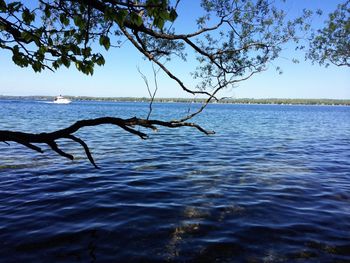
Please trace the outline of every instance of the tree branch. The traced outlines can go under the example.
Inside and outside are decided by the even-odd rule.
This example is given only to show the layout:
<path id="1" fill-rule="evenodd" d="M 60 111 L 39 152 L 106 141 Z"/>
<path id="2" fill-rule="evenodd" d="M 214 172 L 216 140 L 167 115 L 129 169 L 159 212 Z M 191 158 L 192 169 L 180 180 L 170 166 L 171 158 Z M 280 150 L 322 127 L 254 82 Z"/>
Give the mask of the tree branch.
<path id="1" fill-rule="evenodd" d="M 81 139 L 72 135 L 83 127 L 96 126 L 107 124 L 118 126 L 130 133 L 138 136 L 143 139 L 147 139 L 148 135 L 135 129 L 136 126 L 143 127 L 148 129 L 157 130 L 157 126 L 161 126 L 169 128 L 192 127 L 207 135 L 212 134 L 215 132 L 206 130 L 199 125 L 194 123 L 181 121 L 165 121 L 134 118 L 124 119 L 112 117 L 102 117 L 94 119 L 80 120 L 68 127 L 63 129 L 48 133 L 41 133 L 37 134 L 4 130 L 0 130 L 0 141 L 7 143 L 11 141 L 21 144 L 32 150 L 43 153 L 42 149 L 34 144 L 47 144 L 54 151 L 60 155 L 73 161 L 74 156 L 65 152 L 58 147 L 56 141 L 60 139 L 69 139 L 80 144 L 84 149 L 87 157 L 92 165 L 96 168 L 98 168 L 94 160 L 87 144 Z"/>

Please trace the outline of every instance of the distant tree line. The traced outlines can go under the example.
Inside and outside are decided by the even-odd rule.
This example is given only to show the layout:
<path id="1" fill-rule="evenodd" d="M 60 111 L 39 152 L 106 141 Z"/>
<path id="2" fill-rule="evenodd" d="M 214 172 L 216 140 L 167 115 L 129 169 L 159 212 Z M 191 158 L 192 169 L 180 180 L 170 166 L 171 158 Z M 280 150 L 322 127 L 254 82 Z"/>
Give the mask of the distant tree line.
<path id="1" fill-rule="evenodd" d="M 267 104 L 290 105 L 343 105 L 350 106 L 350 99 L 299 99 L 277 98 L 266 98 L 262 99 L 246 98 L 226 98 L 214 103 L 231 104 Z M 74 101 L 89 101 L 112 102 L 144 102 L 149 103 L 152 99 L 148 97 L 99 97 L 77 96 L 64 96 Z M 163 103 L 205 103 L 206 99 L 202 98 L 194 98 L 196 99 L 188 98 L 154 98 L 152 102 Z M 36 100 L 53 101 L 54 97 L 52 96 L 0 96 L 0 100 Z"/>

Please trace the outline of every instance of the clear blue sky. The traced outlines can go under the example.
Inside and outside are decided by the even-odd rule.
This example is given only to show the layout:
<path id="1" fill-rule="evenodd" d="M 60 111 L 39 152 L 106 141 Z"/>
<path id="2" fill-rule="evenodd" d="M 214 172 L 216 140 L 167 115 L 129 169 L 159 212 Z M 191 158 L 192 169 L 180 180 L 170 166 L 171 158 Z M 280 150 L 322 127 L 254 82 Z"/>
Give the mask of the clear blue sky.
<path id="1" fill-rule="evenodd" d="M 151 67 L 149 62 L 142 59 L 142 57 L 131 45 L 127 44 L 120 49 L 113 49 L 105 54 L 106 62 L 105 66 L 96 68 L 94 76 L 86 76 L 78 72 L 73 66 L 69 69 L 63 68 L 54 73 L 47 71 L 40 73 L 35 73 L 29 68 L 19 68 L 12 63 L 11 56 L 7 51 L 0 51 L 0 95 L 56 95 L 60 94 L 78 96 L 104 96 L 123 97 L 127 96 L 136 97 L 148 96 L 147 90 L 142 79 L 137 71 L 138 65 L 144 73 L 149 74 L 149 81 L 152 82 Z M 308 61 L 304 61 L 302 53 L 296 54 L 287 48 L 283 53 L 281 58 L 273 63 L 282 67 L 284 73 L 279 76 L 272 65 L 268 71 L 255 76 L 234 89 L 227 90 L 221 95 L 239 98 L 324 98 L 350 99 L 350 69 L 331 66 L 327 68 L 312 64 Z M 189 31 L 194 24 L 194 16 L 199 14 L 198 4 L 200 0 L 183 0 L 180 6 L 176 27 L 179 31 Z M 325 1 L 313 0 L 304 1 L 298 0 L 288 0 L 287 9 L 291 15 L 296 14 L 303 8 L 315 9 L 320 8 L 326 13 L 334 10 L 337 5 L 344 1 L 338 0 L 329 0 Z M 159 90 L 156 97 L 188 97 L 189 95 L 184 92 L 173 81 L 163 74 L 159 74 Z M 189 75 L 190 71 L 195 68 L 190 59 L 185 65 L 175 60 L 170 65 L 189 86 L 194 83 Z M 302 60 L 300 64 L 294 64 L 287 58 L 298 57 Z M 316 26 L 322 26 L 322 20 L 318 19 L 315 23 Z"/>

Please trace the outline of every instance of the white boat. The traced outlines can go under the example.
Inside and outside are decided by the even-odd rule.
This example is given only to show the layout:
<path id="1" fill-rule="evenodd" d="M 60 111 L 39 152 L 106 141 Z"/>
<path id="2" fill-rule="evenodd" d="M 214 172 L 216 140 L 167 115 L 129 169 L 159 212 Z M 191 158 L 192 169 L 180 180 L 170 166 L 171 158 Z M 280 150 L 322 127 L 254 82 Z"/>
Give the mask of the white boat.
<path id="1" fill-rule="evenodd" d="M 67 104 L 71 103 L 71 100 L 68 99 L 63 97 L 63 96 L 60 95 L 60 96 L 55 97 L 54 101 L 53 102 L 53 103 L 60 104 Z"/>

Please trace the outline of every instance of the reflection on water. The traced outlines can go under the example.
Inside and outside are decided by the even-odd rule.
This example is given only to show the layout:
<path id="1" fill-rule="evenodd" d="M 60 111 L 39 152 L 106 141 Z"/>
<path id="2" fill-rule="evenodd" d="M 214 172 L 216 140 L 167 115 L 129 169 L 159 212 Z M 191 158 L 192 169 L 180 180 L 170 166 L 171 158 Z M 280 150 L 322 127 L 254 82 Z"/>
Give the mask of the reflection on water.
<path id="1" fill-rule="evenodd" d="M 247 262 L 350 262 L 350 107 L 267 106 L 247 105 L 211 105 L 197 121 L 207 128 L 216 130 L 216 136 L 205 136 L 191 129 L 170 130 L 162 129 L 149 140 L 143 141 L 113 127 L 103 126 L 79 131 L 79 136 L 87 141 L 97 162 L 103 169 L 94 170 L 78 146 L 68 141 L 59 142 L 65 150 L 77 157 L 73 163 L 47 150 L 42 155 L 18 145 L 0 144 L 0 261 L 9 262 Z M 70 124 L 78 119 L 109 115 L 125 117 L 147 114 L 148 105 L 140 103 L 74 103 L 64 106 L 32 102 L 2 101 L 0 105 L 0 129 L 10 129 L 43 131 L 53 130 Z M 186 111 L 186 104 L 155 104 L 155 113 L 161 118 L 172 118 Z"/>

